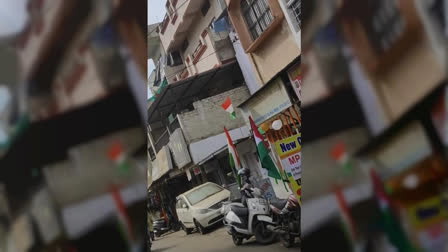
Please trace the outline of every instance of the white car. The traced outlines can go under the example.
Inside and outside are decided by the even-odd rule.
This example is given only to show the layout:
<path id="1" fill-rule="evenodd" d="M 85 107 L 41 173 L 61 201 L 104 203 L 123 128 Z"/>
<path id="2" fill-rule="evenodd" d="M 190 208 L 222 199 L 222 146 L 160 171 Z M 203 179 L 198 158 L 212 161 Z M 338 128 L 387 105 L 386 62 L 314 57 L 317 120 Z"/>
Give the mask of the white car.
<path id="1" fill-rule="evenodd" d="M 214 183 L 207 182 L 188 191 L 182 194 L 177 197 L 176 210 L 179 219 L 186 234 L 189 234 L 195 227 L 201 234 L 205 234 L 206 228 L 223 221 L 223 216 L 220 210 L 223 202 L 228 201 L 232 192 Z"/>

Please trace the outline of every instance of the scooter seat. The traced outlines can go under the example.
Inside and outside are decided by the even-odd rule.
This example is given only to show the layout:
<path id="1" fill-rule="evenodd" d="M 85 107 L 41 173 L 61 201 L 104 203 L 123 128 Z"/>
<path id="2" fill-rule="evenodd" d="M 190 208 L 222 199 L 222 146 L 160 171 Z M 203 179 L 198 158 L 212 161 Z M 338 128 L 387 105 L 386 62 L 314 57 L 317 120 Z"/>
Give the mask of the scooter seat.
<path id="1" fill-rule="evenodd" d="M 248 208 L 244 207 L 236 206 L 231 206 L 231 211 L 233 211 L 237 216 L 242 217 L 247 217 L 249 215 L 249 211 Z"/>
<path id="2" fill-rule="evenodd" d="M 272 199 L 270 203 L 271 203 L 271 205 L 279 209 L 280 210 L 282 210 L 286 205 L 288 200 L 286 198 L 285 200 L 279 199 Z"/>

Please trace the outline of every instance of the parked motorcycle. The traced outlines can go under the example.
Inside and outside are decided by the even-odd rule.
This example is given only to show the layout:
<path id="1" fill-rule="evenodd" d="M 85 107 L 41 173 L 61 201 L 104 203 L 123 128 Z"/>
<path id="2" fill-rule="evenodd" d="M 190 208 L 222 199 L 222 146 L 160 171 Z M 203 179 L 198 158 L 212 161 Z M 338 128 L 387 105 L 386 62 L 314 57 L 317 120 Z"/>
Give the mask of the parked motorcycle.
<path id="1" fill-rule="evenodd" d="M 266 227 L 269 225 L 275 225 L 275 224 L 271 216 L 271 209 L 267 200 L 262 197 L 261 192 L 258 188 L 252 188 L 248 179 L 247 179 L 245 184 L 241 191 L 242 195 L 242 202 L 230 202 L 224 203 L 221 211 L 225 217 L 223 221 L 225 226 L 227 226 L 229 235 L 231 235 L 234 243 L 237 246 L 241 245 L 244 239 L 249 239 L 254 235 L 256 239 L 260 244 L 267 244 L 271 243 L 275 240 L 277 235 Z M 244 170 L 240 172 L 240 176 L 247 175 L 248 172 Z"/>
<path id="2" fill-rule="evenodd" d="M 155 237 L 159 237 L 164 234 L 170 231 L 171 227 L 169 226 L 165 220 L 166 219 L 160 219 L 153 222 L 153 232 L 155 236 Z"/>
<path id="3" fill-rule="evenodd" d="M 274 214 L 273 218 L 276 225 L 268 225 L 267 228 L 274 233 L 279 234 L 283 245 L 288 248 L 294 246 L 296 238 L 300 239 L 300 207 L 297 199 L 294 195 L 290 195 L 287 200 L 273 200 L 270 202 L 270 206 Z"/>

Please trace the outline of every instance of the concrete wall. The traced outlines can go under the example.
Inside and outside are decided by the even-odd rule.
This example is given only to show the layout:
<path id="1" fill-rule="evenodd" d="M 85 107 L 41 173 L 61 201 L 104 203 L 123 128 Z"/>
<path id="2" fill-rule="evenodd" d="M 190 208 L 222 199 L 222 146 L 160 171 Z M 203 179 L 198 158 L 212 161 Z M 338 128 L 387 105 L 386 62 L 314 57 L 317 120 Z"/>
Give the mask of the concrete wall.
<path id="1" fill-rule="evenodd" d="M 118 141 L 122 144 L 124 151 L 133 153 L 140 146 L 145 143 L 146 139 L 140 128 L 135 128 L 122 131 L 88 143 L 85 143 L 70 150 L 70 158 L 64 162 L 49 165 L 44 169 L 45 179 L 52 194 L 59 205 L 63 205 L 75 203 L 107 192 L 108 188 L 111 184 L 122 185 L 127 185 L 137 183 L 144 183 L 147 176 L 146 166 L 133 159 L 129 161 L 130 166 L 128 174 L 122 173 L 114 162 L 108 159 L 107 154 L 107 150 L 113 142 Z"/>
<path id="2" fill-rule="evenodd" d="M 367 178 L 359 166 L 354 165 L 352 174 L 345 175 L 342 167 L 330 157 L 329 153 L 332 147 L 339 141 L 343 142 L 349 155 L 352 154 L 361 147 L 368 142 L 368 131 L 364 128 L 353 128 L 309 143 L 304 143 L 302 151 L 303 160 L 302 163 L 302 176 L 303 180 L 302 185 L 303 186 L 302 195 L 303 201 L 305 201 L 319 197 L 331 192 L 333 186 L 337 183 L 344 185 L 352 185 L 360 182 Z"/>
<path id="3" fill-rule="evenodd" d="M 247 99 L 250 95 L 247 87 L 243 86 L 200 101 L 193 103 L 195 110 L 187 112 L 178 115 L 180 124 L 185 136 L 187 143 L 191 143 L 212 136 L 217 135 L 223 132 L 224 125 L 229 130 L 241 127 L 245 124 L 241 113 L 237 108 L 237 106 Z M 228 96 L 231 100 L 237 117 L 234 121 L 231 119 L 229 114 L 220 106 Z"/>

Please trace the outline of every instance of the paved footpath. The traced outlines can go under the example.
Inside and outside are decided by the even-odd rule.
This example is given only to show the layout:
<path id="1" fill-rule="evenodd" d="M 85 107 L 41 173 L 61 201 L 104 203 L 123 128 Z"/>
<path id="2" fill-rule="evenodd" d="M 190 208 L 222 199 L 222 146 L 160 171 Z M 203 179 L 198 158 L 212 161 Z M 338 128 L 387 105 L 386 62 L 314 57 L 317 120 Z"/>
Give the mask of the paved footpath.
<path id="1" fill-rule="evenodd" d="M 205 235 L 201 235 L 196 232 L 189 235 L 186 235 L 182 230 L 178 232 L 166 234 L 154 240 L 152 252 L 225 252 L 229 251 L 260 252 L 287 252 L 295 252 L 300 251 L 298 246 L 289 249 L 285 248 L 278 242 L 270 245 L 265 246 L 257 244 L 254 238 L 244 241 L 242 245 L 237 247 L 233 243 L 230 235 L 228 235 L 224 226 L 210 231 L 210 232 Z"/>

